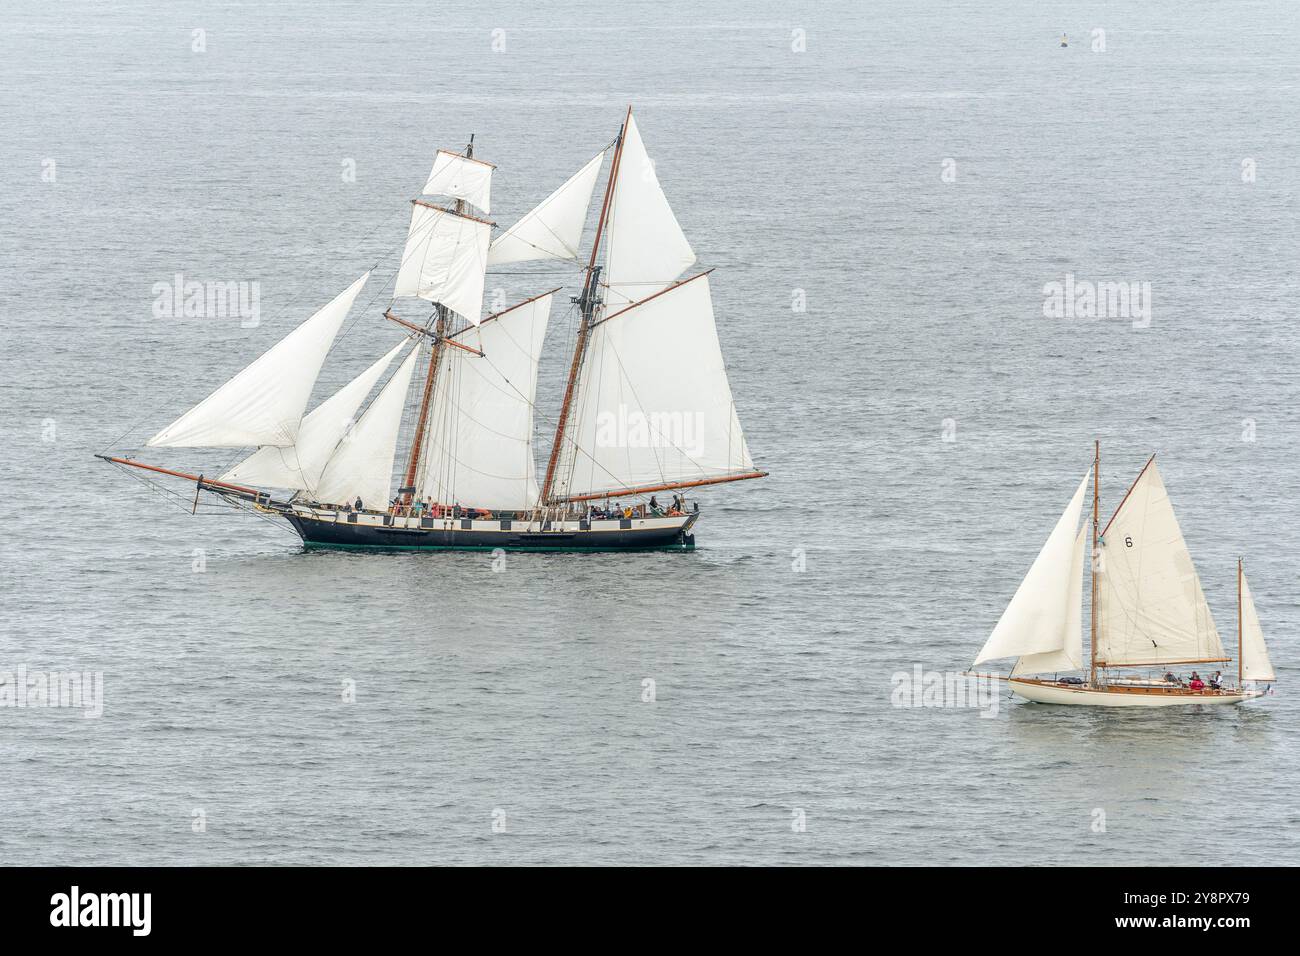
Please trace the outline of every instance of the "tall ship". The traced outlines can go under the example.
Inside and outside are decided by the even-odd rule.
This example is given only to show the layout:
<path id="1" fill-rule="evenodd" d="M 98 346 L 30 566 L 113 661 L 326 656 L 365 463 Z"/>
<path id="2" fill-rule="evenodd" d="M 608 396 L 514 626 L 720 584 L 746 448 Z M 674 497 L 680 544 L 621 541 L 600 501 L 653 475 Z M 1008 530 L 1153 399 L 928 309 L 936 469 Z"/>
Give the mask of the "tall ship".
<path id="1" fill-rule="evenodd" d="M 738 418 L 717 333 L 707 271 L 692 271 L 697 258 L 669 206 L 630 109 L 615 139 L 512 226 L 498 233 L 490 217 L 493 165 L 474 155 L 473 141 L 461 152 L 440 150 L 412 210 L 407 238 L 383 315 L 400 338 L 339 390 L 307 410 L 319 373 L 353 304 L 371 276 L 366 273 L 252 363 L 147 441 L 148 448 L 234 448 L 252 452 L 216 477 L 109 453 L 97 457 L 153 481 L 177 479 L 193 482 L 195 507 L 203 494 L 291 524 L 307 546 L 396 550 L 686 550 L 692 548 L 701 506 L 687 497 L 698 488 L 766 476 L 754 465 Z M 578 263 L 580 291 L 569 299 L 577 324 L 559 409 L 548 416 L 535 405 L 539 365 L 556 287 L 484 316 L 484 283 L 492 268 L 545 259 Z M 605 182 L 593 236 L 580 263 L 590 204 L 603 172 Z M 534 433 L 544 423 L 555 427 L 544 469 L 535 459 Z"/>
<path id="2" fill-rule="evenodd" d="M 1112 707 L 1235 704 L 1267 694 L 1276 678 L 1241 560 L 1237 564 L 1236 651 L 1235 668 L 1216 626 L 1153 455 L 1148 461 L 1105 526 L 1100 525 L 1100 443 L 1096 443 L 1091 471 L 1086 474 L 974 663 L 1015 658 L 1009 675 L 978 674 L 1005 682 L 1014 694 L 1038 703 Z M 1083 648 L 1083 590 L 1085 558 L 1091 538 L 1090 595 L 1090 649 L 1086 657 Z M 1090 476 L 1092 480 L 1092 519 L 1079 525 Z"/>

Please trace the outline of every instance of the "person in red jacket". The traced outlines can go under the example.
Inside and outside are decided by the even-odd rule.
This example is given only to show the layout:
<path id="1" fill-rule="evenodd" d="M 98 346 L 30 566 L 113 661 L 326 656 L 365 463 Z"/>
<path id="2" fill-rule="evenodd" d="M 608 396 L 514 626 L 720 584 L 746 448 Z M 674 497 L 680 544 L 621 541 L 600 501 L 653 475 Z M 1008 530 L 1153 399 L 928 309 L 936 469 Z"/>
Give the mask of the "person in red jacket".
<path id="1" fill-rule="evenodd" d="M 1205 685 L 1204 683 L 1197 673 L 1193 670 L 1189 684 L 1189 689 L 1196 691 L 1200 691 L 1204 689 Z"/>

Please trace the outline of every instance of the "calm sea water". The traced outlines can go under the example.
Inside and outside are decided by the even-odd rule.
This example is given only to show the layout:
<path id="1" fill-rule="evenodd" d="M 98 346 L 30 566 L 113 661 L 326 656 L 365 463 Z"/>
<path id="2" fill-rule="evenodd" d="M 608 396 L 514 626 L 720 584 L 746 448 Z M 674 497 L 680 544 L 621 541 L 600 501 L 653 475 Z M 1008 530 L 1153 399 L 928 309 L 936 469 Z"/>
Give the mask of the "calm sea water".
<path id="1" fill-rule="evenodd" d="M 8 5 L 0 37 L 0 227 L 5 529 L 0 669 L 103 671 L 105 712 L 0 708 L 0 859 L 7 863 L 1121 863 L 1300 862 L 1296 784 L 1297 528 L 1297 286 L 1300 129 L 1294 43 L 1300 11 L 1292 2 L 851 3 L 429 4 L 314 2 Z M 493 217 L 509 223 L 612 138 L 630 101 L 682 225 L 708 268 L 735 394 L 754 456 L 773 476 L 707 492 L 695 554 L 628 556 L 512 555 L 499 573 L 486 555 L 305 554 L 293 535 L 241 514 L 191 515 L 90 456 L 136 445 L 376 262 L 389 271 L 432 152 L 476 134 L 478 154 L 499 164 Z M 965 668 L 987 635 L 1090 460 L 1093 437 L 1102 439 L 1105 510 L 1155 450 L 1223 634 L 1235 631 L 1235 557 L 1244 554 L 1282 683 L 1278 697 L 1243 708 L 1133 713 L 1047 708 L 1004 700 L 999 711 L 891 706 L 893 673 Z M 1044 318 L 1043 285 L 1066 278 L 1151 283 L 1151 323 Z M 153 286 L 180 273 L 192 281 L 258 281 L 262 321 L 155 318 Z M 322 394 L 391 342 L 378 302 L 362 313 L 319 383 Z M 540 403 L 555 406 L 566 326 L 557 321 Z M 544 273 L 500 278 L 508 302 L 556 284 Z M 210 471 L 231 459 L 175 450 L 152 459 Z"/>

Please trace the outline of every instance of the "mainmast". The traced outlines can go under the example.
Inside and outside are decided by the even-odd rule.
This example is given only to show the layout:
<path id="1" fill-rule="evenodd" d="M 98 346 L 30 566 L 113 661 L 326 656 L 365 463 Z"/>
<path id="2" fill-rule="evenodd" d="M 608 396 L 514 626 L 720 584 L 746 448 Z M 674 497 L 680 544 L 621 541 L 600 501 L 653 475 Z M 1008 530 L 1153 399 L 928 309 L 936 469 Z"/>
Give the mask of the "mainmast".
<path id="1" fill-rule="evenodd" d="M 541 502 L 544 506 L 552 500 L 554 482 L 579 376 L 599 302 L 598 290 L 600 269 L 596 262 L 618 174 L 627 125 L 632 113 L 629 105 L 625 121 L 620 129 L 603 202 L 594 237 L 592 249 L 582 294 L 578 301 L 581 316 L 571 366 L 541 493 Z"/>
<path id="2" fill-rule="evenodd" d="M 1097 637 L 1098 615 L 1097 605 L 1098 591 L 1099 497 L 1099 463 L 1100 457 L 1099 440 L 1095 440 L 1093 487 L 1094 508 L 1092 538 L 1092 551 L 1090 564 L 1091 572 L 1091 602 L 1090 649 L 1091 653 L 1089 685 L 1096 686 L 1097 660 Z"/>
<path id="3" fill-rule="evenodd" d="M 401 487 L 414 489 L 423 448 L 431 402 L 446 335 L 448 308 L 439 302 L 435 307 L 431 340 L 430 357 L 407 467 Z M 457 198 L 454 209 L 457 214 L 463 215 L 465 211 L 465 201 Z M 403 503 L 410 506 L 414 494 L 414 490 L 401 493 Z M 473 133 L 464 153 L 466 158 L 473 158 Z M 426 323 L 424 331 L 429 333 L 429 327 Z"/>
<path id="4" fill-rule="evenodd" d="M 1242 585 L 1243 570 L 1241 557 L 1239 558 L 1238 565 L 1237 585 L 1238 607 L 1238 642 L 1239 646 L 1238 655 L 1238 688 L 1244 687 L 1244 659 Z"/>

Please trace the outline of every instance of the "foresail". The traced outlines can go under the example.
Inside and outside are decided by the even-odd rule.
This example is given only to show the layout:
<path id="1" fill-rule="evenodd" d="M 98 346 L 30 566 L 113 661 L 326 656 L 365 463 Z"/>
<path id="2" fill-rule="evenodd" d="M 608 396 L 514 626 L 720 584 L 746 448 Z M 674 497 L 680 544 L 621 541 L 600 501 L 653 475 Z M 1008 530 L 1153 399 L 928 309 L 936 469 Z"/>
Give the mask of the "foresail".
<path id="1" fill-rule="evenodd" d="M 1200 582 L 1157 467 L 1153 458 L 1140 474 L 1102 535 L 1099 567 L 1101 587 L 1096 656 L 1100 667 L 1222 660 L 1226 657 Z"/>
<path id="2" fill-rule="evenodd" d="M 395 282 L 394 297 L 416 297 L 444 305 L 475 325 L 480 321 L 490 230 L 489 223 L 415 201 L 403 257 Z"/>
<path id="3" fill-rule="evenodd" d="M 343 504 L 361 498 L 365 507 L 383 509 L 388 503 L 398 434 L 411 378 L 422 346 L 416 346 L 356 423 L 341 440 L 326 464 L 316 490 L 317 501 L 329 504 Z"/>
<path id="4" fill-rule="evenodd" d="M 1083 669 L 1083 649 L 1082 628 L 1083 602 L 1082 598 L 1085 557 L 1090 530 L 1086 522 L 1079 529 L 1075 540 L 1069 580 L 1070 589 L 1066 603 L 1065 643 L 1062 649 L 1020 656 L 1012 669 L 1011 675 L 1058 673 Z"/>
<path id="5" fill-rule="evenodd" d="M 1241 580 L 1241 605 L 1242 623 L 1241 672 L 1243 680 L 1258 681 L 1275 681 L 1276 677 L 1268 652 L 1249 586 L 1243 573 Z"/>
<path id="6" fill-rule="evenodd" d="M 323 362 L 344 318 L 371 273 L 367 272 L 304 323 L 189 411 L 148 440 L 148 446 L 183 447 L 246 447 L 262 445 L 286 447 L 295 443 L 304 411 Z"/>
<path id="7" fill-rule="evenodd" d="M 491 243 L 487 261 L 489 266 L 544 259 L 576 259 L 594 187 L 605 154 L 603 150 L 566 182 Z"/>
<path id="8" fill-rule="evenodd" d="M 576 446 L 564 452 L 573 460 L 569 475 L 562 476 L 554 494 L 559 498 L 606 491 L 616 495 L 628 489 L 666 483 L 702 480 L 752 472 L 754 467 L 736 412 L 718 338 L 707 276 L 701 274 L 633 308 L 611 312 L 594 325 L 580 377 L 575 419 L 565 438 Z"/>
<path id="9" fill-rule="evenodd" d="M 455 339 L 484 353 L 480 356 L 457 348 L 445 348 L 435 382 L 434 413 L 430 421 L 417 496 L 439 503 L 497 510 L 524 510 L 536 506 L 539 496 L 533 447 L 533 416 L 538 364 L 552 300 L 550 293 L 504 312 Z"/>
<path id="10" fill-rule="evenodd" d="M 438 150 L 430 175 L 421 192 L 425 195 L 439 195 L 465 200 L 486 214 L 490 213 L 490 192 L 494 165 L 443 150 Z"/>
<path id="11" fill-rule="evenodd" d="M 1081 593 L 1076 586 L 1073 575 L 1078 561 L 1078 528 L 1084 494 L 1090 477 L 1086 474 L 975 661 L 975 665 L 992 660 L 1058 652 L 1067 653 L 1081 637 L 1072 630 L 1081 619 Z M 1080 594 L 1077 608 L 1070 605 L 1076 594 Z"/>
<path id="12" fill-rule="evenodd" d="M 659 183 L 652 160 L 648 155 L 634 119 L 629 114 L 609 213 L 605 269 L 602 280 L 608 288 L 607 300 L 611 310 L 640 300 L 672 284 L 697 258 L 678 223 Z"/>
<path id="13" fill-rule="evenodd" d="M 355 378 L 304 417 L 295 444 L 288 447 L 263 446 L 222 476 L 219 480 L 261 487 L 285 488 L 308 492 L 314 495 L 325 464 L 352 423 L 357 410 L 398 353 L 407 344 L 404 340 Z"/>

